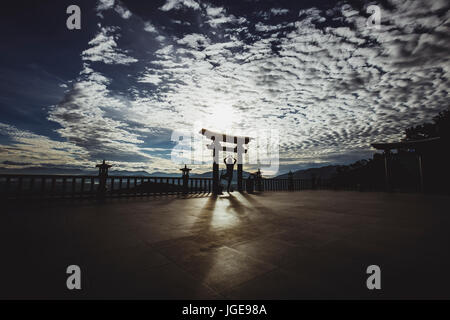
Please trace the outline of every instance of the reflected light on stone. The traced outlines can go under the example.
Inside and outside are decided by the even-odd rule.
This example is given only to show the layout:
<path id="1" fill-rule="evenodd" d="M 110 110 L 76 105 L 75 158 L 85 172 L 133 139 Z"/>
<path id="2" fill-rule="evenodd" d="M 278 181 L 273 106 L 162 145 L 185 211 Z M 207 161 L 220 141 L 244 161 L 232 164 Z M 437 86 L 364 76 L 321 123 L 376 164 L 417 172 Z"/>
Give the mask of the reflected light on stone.
<path id="1" fill-rule="evenodd" d="M 230 202 L 227 198 L 223 198 L 219 197 L 217 200 L 215 208 L 212 214 L 211 227 L 215 228 L 220 227 L 230 227 L 235 225 L 239 223 L 239 220 L 236 216 L 237 213 L 230 207 Z"/>

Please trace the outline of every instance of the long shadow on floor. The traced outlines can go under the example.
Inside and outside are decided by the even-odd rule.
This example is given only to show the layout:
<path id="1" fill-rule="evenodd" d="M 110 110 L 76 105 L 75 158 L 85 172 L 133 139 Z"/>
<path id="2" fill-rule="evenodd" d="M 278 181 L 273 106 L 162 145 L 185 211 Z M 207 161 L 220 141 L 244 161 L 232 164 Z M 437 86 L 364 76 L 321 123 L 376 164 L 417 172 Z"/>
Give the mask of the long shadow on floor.
<path id="1" fill-rule="evenodd" d="M 255 200 L 255 195 L 251 195 L 247 193 L 243 192 L 241 192 L 242 197 L 246 199 L 248 202 L 252 204 L 254 209 L 260 213 L 262 213 L 267 214 L 265 213 L 275 214 L 275 212 L 271 209 L 261 204 L 259 201 Z"/>
<path id="2" fill-rule="evenodd" d="M 229 195 L 220 198 L 222 199 L 226 199 L 229 201 L 229 205 L 227 208 L 227 212 L 233 211 L 235 212 L 239 215 L 243 215 L 247 212 L 246 211 L 248 208 L 244 205 L 234 196 L 230 193 L 227 194 Z"/>

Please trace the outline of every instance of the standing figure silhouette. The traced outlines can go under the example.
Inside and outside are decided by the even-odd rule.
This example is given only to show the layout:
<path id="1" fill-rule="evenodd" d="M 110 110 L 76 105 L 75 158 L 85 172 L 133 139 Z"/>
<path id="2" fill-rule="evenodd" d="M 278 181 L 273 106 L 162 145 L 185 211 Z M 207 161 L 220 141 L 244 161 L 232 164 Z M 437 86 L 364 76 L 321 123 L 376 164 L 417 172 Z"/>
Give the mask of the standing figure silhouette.
<path id="1" fill-rule="evenodd" d="M 226 166 L 226 173 L 224 174 L 222 173 L 220 177 L 220 180 L 227 178 L 227 192 L 230 192 L 230 188 L 233 176 L 233 174 L 234 166 L 237 160 L 230 155 L 224 159 L 224 162 Z"/>

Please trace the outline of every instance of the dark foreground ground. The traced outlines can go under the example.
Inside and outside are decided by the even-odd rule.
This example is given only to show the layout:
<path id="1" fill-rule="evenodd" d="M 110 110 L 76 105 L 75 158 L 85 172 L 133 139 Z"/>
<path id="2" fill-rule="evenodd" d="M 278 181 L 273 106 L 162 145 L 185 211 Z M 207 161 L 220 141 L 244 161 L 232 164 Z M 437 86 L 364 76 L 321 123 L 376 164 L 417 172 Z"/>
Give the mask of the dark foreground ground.
<path id="1" fill-rule="evenodd" d="M 0 298 L 139 298 L 162 299 L 173 298 L 224 299 L 383 298 L 450 298 L 450 222 L 449 197 L 399 194 L 317 191 L 302 191 L 251 195 L 235 193 L 218 197 L 167 197 L 108 201 L 104 204 L 71 202 L 48 205 L 38 204 L 4 206 L 0 216 Z M 73 264 L 80 266 L 82 275 L 82 291 L 69 291 L 66 287 L 66 267 Z M 381 291 L 369 291 L 366 286 L 366 267 L 373 264 L 381 266 Z"/>

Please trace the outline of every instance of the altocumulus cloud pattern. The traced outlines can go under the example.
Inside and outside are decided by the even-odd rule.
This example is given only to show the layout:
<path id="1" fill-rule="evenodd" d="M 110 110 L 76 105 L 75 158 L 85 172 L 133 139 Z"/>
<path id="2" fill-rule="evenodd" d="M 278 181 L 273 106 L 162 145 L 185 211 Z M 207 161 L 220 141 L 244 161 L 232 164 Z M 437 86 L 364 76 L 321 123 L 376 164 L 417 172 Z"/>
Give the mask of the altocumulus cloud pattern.
<path id="1" fill-rule="evenodd" d="M 170 135 L 173 129 L 191 131 L 194 123 L 207 124 L 209 129 L 245 128 L 250 131 L 262 128 L 278 129 L 280 133 L 280 164 L 282 168 L 323 163 L 344 163 L 371 155 L 370 142 L 399 139 L 405 127 L 426 121 L 448 106 L 450 22 L 449 2 L 443 0 L 429 1 L 330 2 L 318 1 L 222 1 L 169 0 L 157 2 L 100 0 L 91 11 L 96 20 L 91 30 L 92 34 L 84 49 L 77 53 L 80 60 L 78 76 L 59 82 L 63 92 L 59 100 L 50 106 L 43 105 L 46 121 L 55 125 L 54 135 L 41 133 L 9 123 L 0 124 L 2 159 L 26 165 L 57 165 L 67 163 L 80 167 L 91 167 L 94 160 L 105 157 L 115 162 L 117 169 L 175 171 L 179 166 L 170 162 Z M 367 28 L 366 23 L 370 14 L 365 10 L 370 3 L 381 7 L 381 25 L 379 29 Z"/>

